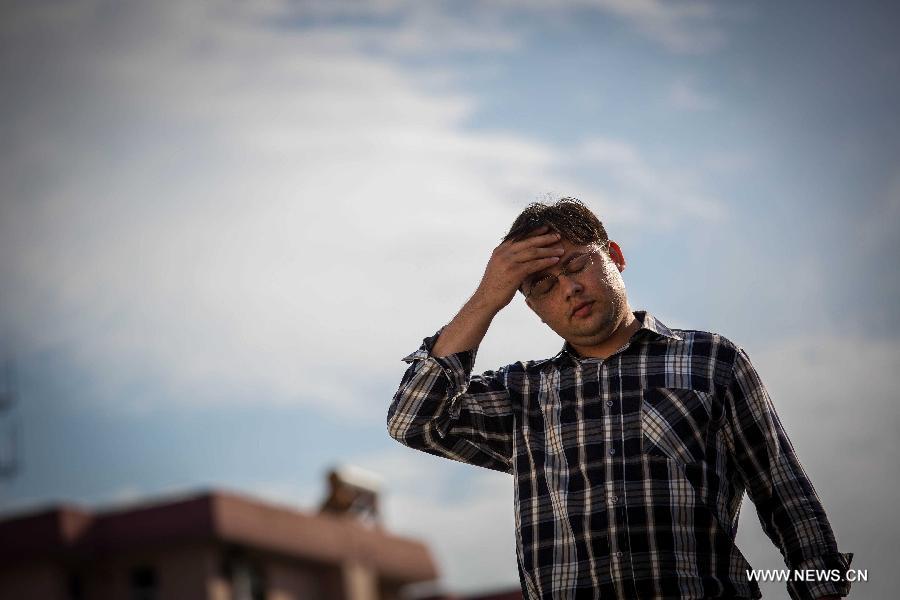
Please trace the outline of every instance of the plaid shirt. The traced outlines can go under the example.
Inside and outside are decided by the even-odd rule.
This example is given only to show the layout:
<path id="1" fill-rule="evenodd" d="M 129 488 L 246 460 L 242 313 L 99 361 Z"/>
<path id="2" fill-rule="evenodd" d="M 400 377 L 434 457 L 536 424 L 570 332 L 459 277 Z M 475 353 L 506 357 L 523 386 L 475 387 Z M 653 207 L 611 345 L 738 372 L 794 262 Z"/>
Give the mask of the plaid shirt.
<path id="1" fill-rule="evenodd" d="M 788 569 L 838 569 L 842 581 L 788 582 L 788 593 L 796 600 L 848 594 L 850 584 L 843 577 L 854 553 L 840 553 L 820 500 L 802 467 L 766 391 L 746 353 L 721 335 L 700 331 L 670 329 L 646 312 L 633 313 L 643 324 L 624 347 L 605 359 L 579 357 L 567 343 L 555 358 L 516 363 L 477 375 L 471 374 L 477 348 L 438 358 L 429 354 L 440 331 L 403 360 L 410 363 L 387 414 L 389 435 L 410 448 L 513 475 L 518 568 L 523 594 L 527 599 L 660 599 L 761 598 L 759 586 L 747 576 L 750 565 L 735 544 L 739 510 L 745 489 L 754 503 L 765 532 L 781 551 Z"/>

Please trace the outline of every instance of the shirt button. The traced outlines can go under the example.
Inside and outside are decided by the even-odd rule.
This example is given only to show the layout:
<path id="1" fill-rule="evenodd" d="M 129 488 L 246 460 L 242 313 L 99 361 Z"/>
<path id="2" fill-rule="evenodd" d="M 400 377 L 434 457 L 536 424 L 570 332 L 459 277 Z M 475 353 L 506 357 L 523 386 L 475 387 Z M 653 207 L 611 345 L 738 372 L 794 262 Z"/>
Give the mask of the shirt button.
<path id="1" fill-rule="evenodd" d="M 616 451 L 615 452 L 615 448 L 610 448 L 608 453 L 610 454 L 608 455 L 614 455 Z"/>
<path id="2" fill-rule="evenodd" d="M 621 551 L 617 551 L 615 554 L 615 555 L 617 558 L 621 558 L 623 555 L 623 553 Z"/>
<path id="3" fill-rule="evenodd" d="M 610 501 L 614 504 L 618 502 L 618 497 L 614 495 L 610 497 Z"/>
<path id="4" fill-rule="evenodd" d="M 608 400 L 607 399 L 606 404 L 608 407 L 612 407 L 613 405 L 614 404 L 612 400 Z"/>

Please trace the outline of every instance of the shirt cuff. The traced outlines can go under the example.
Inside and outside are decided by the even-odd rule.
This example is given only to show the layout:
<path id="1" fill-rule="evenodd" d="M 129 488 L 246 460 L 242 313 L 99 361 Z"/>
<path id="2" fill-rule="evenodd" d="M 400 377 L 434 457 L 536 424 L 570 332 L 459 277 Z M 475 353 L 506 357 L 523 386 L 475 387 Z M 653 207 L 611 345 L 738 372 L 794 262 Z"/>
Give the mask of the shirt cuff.
<path id="1" fill-rule="evenodd" d="M 810 558 L 799 563 L 792 571 L 813 571 L 812 576 L 809 581 L 801 581 L 794 578 L 788 585 L 788 590 L 792 599 L 797 600 L 815 600 L 827 595 L 846 596 L 849 592 L 851 582 L 846 579 L 846 573 L 855 553 L 847 553 L 833 552 Z"/>
<path id="2" fill-rule="evenodd" d="M 465 393 L 468 387 L 471 373 L 473 369 L 477 352 L 477 348 L 459 352 L 440 357 L 432 356 L 432 350 L 443 328 L 440 328 L 434 335 L 424 338 L 421 346 L 414 352 L 401 359 L 409 364 L 418 361 L 423 361 L 423 367 L 426 368 L 430 365 L 441 369 L 451 383 L 448 392 L 448 397 L 451 402 L 450 413 L 453 418 L 458 417 L 459 409 L 458 403 L 452 403 L 455 399 Z"/>

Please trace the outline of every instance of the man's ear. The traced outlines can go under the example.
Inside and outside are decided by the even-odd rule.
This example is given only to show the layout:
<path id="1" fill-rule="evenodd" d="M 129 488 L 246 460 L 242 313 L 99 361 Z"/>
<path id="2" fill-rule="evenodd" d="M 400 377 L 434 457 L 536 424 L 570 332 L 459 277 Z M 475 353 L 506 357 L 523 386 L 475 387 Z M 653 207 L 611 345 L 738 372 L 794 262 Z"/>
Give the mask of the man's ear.
<path id="1" fill-rule="evenodd" d="M 612 260 L 620 272 L 624 272 L 626 265 L 626 261 L 619 245 L 611 239 L 608 243 L 608 251 Z"/>

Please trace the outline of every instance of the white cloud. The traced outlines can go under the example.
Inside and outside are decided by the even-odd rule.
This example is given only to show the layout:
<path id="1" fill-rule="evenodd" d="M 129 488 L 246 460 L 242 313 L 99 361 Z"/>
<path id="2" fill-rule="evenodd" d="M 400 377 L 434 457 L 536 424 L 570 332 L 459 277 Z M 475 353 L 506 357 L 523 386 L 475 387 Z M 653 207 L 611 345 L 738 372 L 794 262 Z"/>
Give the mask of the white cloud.
<path id="1" fill-rule="evenodd" d="M 290 507 L 295 510 L 307 513 L 314 513 L 327 494 L 327 488 L 324 484 L 325 478 L 323 474 L 322 485 L 313 486 L 303 484 L 294 479 L 286 480 L 256 481 L 247 482 L 242 486 L 242 492 L 251 496 L 272 503 Z M 220 489 L 231 489 L 230 485 Z"/>
<path id="2" fill-rule="evenodd" d="M 674 81 L 669 90 L 668 99 L 669 104 L 677 109 L 687 111 L 705 111 L 712 110 L 718 107 L 717 101 L 709 95 L 701 92 L 697 89 L 694 82 L 686 79 L 679 79 Z"/>
<path id="3" fill-rule="evenodd" d="M 34 348 L 66 348 L 114 394 L 138 376 L 167 383 L 178 397 L 200 401 L 253 394 L 254 401 L 297 399 L 351 414 L 365 404 L 356 385 L 397 366 L 408 345 L 394 335 L 397 320 L 451 313 L 459 299 L 431 286 L 418 290 L 414 282 L 441 259 L 441 289 L 464 289 L 507 213 L 503 202 L 558 179 L 549 172 L 554 159 L 549 148 L 513 136 L 464 134 L 457 124 L 471 109 L 467 97 L 427 97 L 404 71 L 346 48 L 320 47 L 291 32 L 278 33 L 180 8 L 178 18 L 158 18 L 164 25 L 108 55 L 83 57 L 93 74 L 89 101 L 68 118 L 68 103 L 45 97 L 40 108 L 51 118 L 65 119 L 69 130 L 35 126 L 16 153 L 26 172 L 14 174 L 17 183 L 35 169 L 22 157 L 38 155 L 54 177 L 38 200 L 5 205 L 2 270 L 9 290 L 5 317 Z M 104 113 L 119 114 L 130 130 L 96 128 Z M 110 138 L 123 146 L 127 162 L 109 154 Z"/>
<path id="4" fill-rule="evenodd" d="M 884 188 L 876 197 L 874 202 L 866 208 L 861 208 L 858 222 L 854 224 L 855 231 L 852 236 L 855 245 L 859 246 L 867 258 L 880 257 L 886 252 L 890 252 L 892 242 L 896 247 L 896 223 L 900 222 L 900 166 L 895 166 L 891 177 L 885 183 Z"/>
<path id="5" fill-rule="evenodd" d="M 519 48 L 523 42 L 524 30 L 510 25 L 509 21 L 489 3 L 472 6 L 469 11 L 457 11 L 452 3 L 432 2 L 417 2 L 413 0 L 378 0 L 373 2 L 317 0 L 312 2 L 295 3 L 274 1 L 260 7 L 255 4 L 232 9 L 243 15 L 275 21 L 288 20 L 305 32 L 314 25 L 317 31 L 316 35 L 337 36 L 359 49 L 374 49 L 391 54 L 420 57 L 424 54 L 444 54 L 448 52 L 493 51 L 506 52 Z"/>
<path id="6" fill-rule="evenodd" d="M 750 355 L 766 383 L 777 409 L 790 432 L 796 430 L 800 445 L 809 447 L 807 459 L 816 469 L 820 468 L 839 478 L 839 474 L 859 469 L 880 468 L 879 463 L 868 464 L 868 452 L 900 460 L 900 440 L 891 433 L 895 424 L 888 420 L 876 419 L 874 415 L 899 415 L 894 402 L 895 391 L 888 375 L 900 369 L 900 345 L 895 341 L 822 335 L 786 338 Z M 829 441 L 841 439 L 858 446 L 833 447 Z M 826 454 L 817 454 L 824 449 Z"/>
<path id="7" fill-rule="evenodd" d="M 463 123 L 476 107 L 476 98 L 457 92 L 437 96 L 425 92 L 412 72 L 363 52 L 340 30 L 274 28 L 268 18 L 283 11 L 277 3 L 250 10 L 231 4 L 132 5 L 114 11 L 100 2 L 64 19 L 35 18 L 8 36 L 24 51 L 34 52 L 39 69 L 8 62 L 3 66 L 22 83 L 20 102 L 6 119 L 17 143 L 6 150 L 3 217 L 0 239 L 5 323 L 27 351 L 59 350 L 90 375 L 95 395 L 117 409 L 145 409 L 147 400 L 128 391 L 158 385 L 179 402 L 301 402 L 348 418 L 374 418 L 384 408 L 367 397 L 373 385 L 399 376 L 400 358 L 452 315 L 477 283 L 487 256 L 518 208 L 546 189 L 593 199 L 592 205 L 608 214 L 603 190 L 560 174 L 571 156 L 555 147 L 512 134 L 465 131 Z M 596 139 L 585 145 L 584 158 L 622 169 L 618 187 L 652 205 L 652 195 L 677 183 L 647 166 L 635 148 L 612 146 Z M 545 343 L 526 310 L 510 311 L 513 347 Z M 656 215 L 709 211 L 688 195 L 659 205 Z M 39 45 L 27 34 L 42 31 Z"/>
<path id="8" fill-rule="evenodd" d="M 603 174 L 609 183 L 607 187 L 616 193 L 616 201 L 610 210 L 621 220 L 646 223 L 652 222 L 661 227 L 673 225 L 685 217 L 714 221 L 724 217 L 724 204 L 704 190 L 696 175 L 682 168 L 674 169 L 653 164 L 635 145 L 626 141 L 607 138 L 594 137 L 584 140 L 575 150 L 574 159 L 581 161 Z"/>
<path id="9" fill-rule="evenodd" d="M 527 16 L 540 25 L 569 23 L 581 17 L 585 11 L 593 11 L 612 16 L 625 22 L 643 36 L 670 52 L 678 54 L 701 54 L 719 49 L 727 41 L 720 20 L 742 10 L 734 7 L 726 8 L 705 0 L 671 3 L 658 0 L 485 0 L 469 7 L 461 14 L 451 2 L 417 2 L 413 0 L 381 0 L 373 2 L 349 1 L 318 1 L 284 5 L 269 2 L 270 12 L 288 15 L 295 19 L 321 22 L 376 19 L 380 25 L 391 29 L 392 36 L 384 36 L 372 28 L 355 24 L 343 26 L 345 31 L 352 31 L 359 42 L 390 51 L 401 53 L 485 49 L 507 51 L 520 47 L 526 37 L 534 32 L 535 28 L 521 23 L 521 17 Z"/>
<path id="10" fill-rule="evenodd" d="M 708 2 L 666 2 L 659 0 L 596 0 L 596 6 L 622 18 L 632 24 L 640 33 L 674 53 L 696 54 L 711 51 L 720 47 L 725 41 L 724 33 L 715 22 L 715 4 Z"/>

